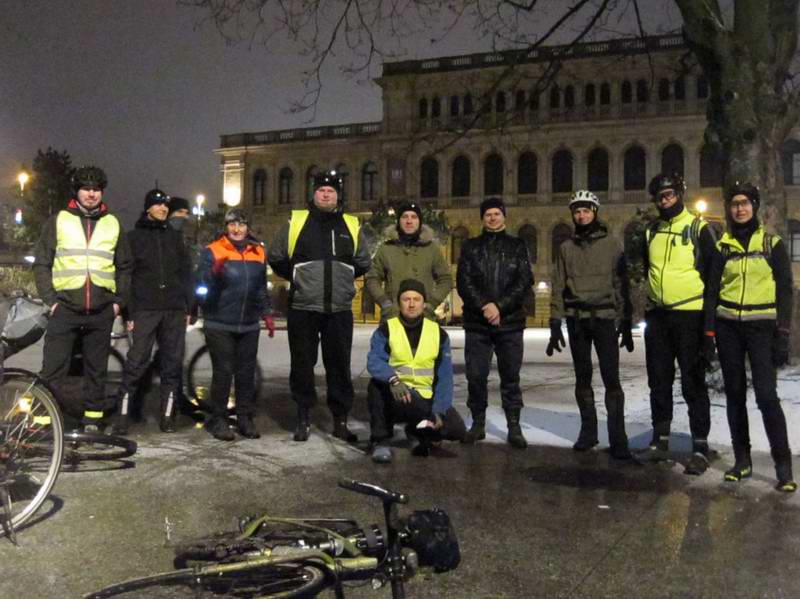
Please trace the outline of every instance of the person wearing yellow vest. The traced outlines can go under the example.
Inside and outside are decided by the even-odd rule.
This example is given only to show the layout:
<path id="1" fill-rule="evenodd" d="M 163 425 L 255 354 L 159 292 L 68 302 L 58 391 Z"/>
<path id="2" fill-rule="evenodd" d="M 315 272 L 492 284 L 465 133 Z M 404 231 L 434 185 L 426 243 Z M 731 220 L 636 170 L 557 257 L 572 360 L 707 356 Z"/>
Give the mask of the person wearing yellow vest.
<path id="1" fill-rule="evenodd" d="M 354 280 L 367 272 L 371 261 L 364 235 L 355 216 L 345 214 L 339 197 L 343 183 L 334 170 L 317 176 L 314 181 L 314 191 L 307 210 L 293 210 L 290 220 L 277 234 L 269 250 L 269 263 L 275 273 L 291 282 L 287 315 L 287 327 L 291 357 L 290 386 L 293 399 L 297 406 L 297 422 L 294 441 L 307 441 L 310 431 L 310 410 L 316 401 L 314 369 L 321 343 L 327 385 L 327 403 L 334 420 L 333 436 L 353 443 L 357 438 L 347 427 L 347 417 L 353 402 L 353 388 L 350 369 L 353 328 L 352 302 L 356 292 Z"/>
<path id="2" fill-rule="evenodd" d="M 80 339 L 83 347 L 84 403 L 81 424 L 85 430 L 97 430 L 107 408 L 105 385 L 112 323 L 128 300 L 132 263 L 129 245 L 118 220 L 108 209 L 102 199 L 107 180 L 104 172 L 94 165 L 77 168 L 71 180 L 75 197 L 68 202 L 67 207 L 51 217 L 45 224 L 35 250 L 34 274 L 38 293 L 45 304 L 51 306 L 50 317 L 44 341 L 42 375 L 58 390 L 68 372 L 75 342 Z"/>
<path id="3" fill-rule="evenodd" d="M 791 264 L 786 248 L 779 236 L 766 233 L 757 216 L 760 200 L 759 188 L 747 183 L 736 183 L 726 190 L 725 204 L 728 227 L 718 244 L 719 252 L 712 265 L 706 289 L 705 306 L 705 340 L 707 360 L 712 358 L 715 337 L 722 371 L 727 402 L 727 417 L 731 433 L 735 464 L 723 474 L 726 481 L 737 482 L 752 475 L 748 416 L 746 404 L 747 386 L 745 356 L 749 359 L 756 402 L 762 416 L 776 470 L 777 490 L 785 492 L 796 492 L 797 486 L 793 479 L 791 454 L 785 418 L 776 389 L 776 367 L 787 364 L 791 322 L 793 287 Z"/>
<path id="4" fill-rule="evenodd" d="M 406 422 L 406 436 L 419 442 L 411 452 L 418 456 L 428 456 L 430 449 L 430 442 L 441 439 L 462 440 L 466 432 L 464 421 L 452 405 L 453 393 L 453 373 L 450 342 L 446 332 L 434 321 L 424 316 L 426 293 L 425 285 L 416 280 L 406 279 L 400 283 L 398 296 L 399 316 L 390 318 L 382 322 L 372 335 L 367 361 L 367 368 L 372 377 L 369 384 L 367 400 L 370 414 L 372 459 L 378 463 L 389 463 L 392 459 L 392 451 L 387 442 L 393 435 L 394 424 Z"/>
<path id="5" fill-rule="evenodd" d="M 643 254 L 647 276 L 647 295 L 645 341 L 646 359 L 653 428 L 650 450 L 658 460 L 667 454 L 673 413 L 673 388 L 676 360 L 680 369 L 682 394 L 687 404 L 690 428 L 693 443 L 692 454 L 684 469 L 687 474 L 700 475 L 707 469 L 709 454 L 710 408 L 702 356 L 704 282 L 716 251 L 714 236 L 706 222 L 688 212 L 683 203 L 685 184 L 679 174 L 658 174 L 649 183 L 649 191 L 659 213 L 658 218 L 645 230 Z"/>

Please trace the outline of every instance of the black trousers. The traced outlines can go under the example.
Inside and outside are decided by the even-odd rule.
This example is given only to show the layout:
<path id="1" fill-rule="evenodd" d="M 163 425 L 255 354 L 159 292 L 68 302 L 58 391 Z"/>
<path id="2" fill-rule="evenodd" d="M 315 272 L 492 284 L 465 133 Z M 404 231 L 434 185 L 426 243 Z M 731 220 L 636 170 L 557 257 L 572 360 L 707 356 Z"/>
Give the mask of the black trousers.
<path id="1" fill-rule="evenodd" d="M 249 331 L 241 333 L 205 328 L 205 336 L 212 364 L 211 401 L 213 418 L 226 418 L 228 398 L 232 380 L 235 386 L 236 412 L 240 415 L 255 415 L 255 373 L 260 330 Z"/>
<path id="2" fill-rule="evenodd" d="M 606 391 L 621 391 L 621 386 L 619 376 L 619 350 L 617 339 L 615 323 L 613 319 L 589 318 L 583 319 L 567 318 L 567 326 L 569 337 L 569 342 L 576 378 L 576 395 L 586 389 L 591 390 L 593 370 L 591 352 L 593 344 L 598 357 L 600 372 Z"/>
<path id="3" fill-rule="evenodd" d="M 703 316 L 700 311 L 654 310 L 646 314 L 645 342 L 647 370 L 653 426 L 656 434 L 663 436 L 669 435 L 673 412 L 672 386 L 675 380 L 675 360 L 680 368 L 682 393 L 687 405 L 692 439 L 706 440 L 710 429 L 710 405 L 705 380 L 705 372 L 701 357 Z"/>
<path id="4" fill-rule="evenodd" d="M 791 456 L 787 433 L 786 421 L 776 390 L 776 371 L 773 364 L 772 343 L 776 326 L 774 319 L 742 322 L 718 318 L 716 334 L 718 353 L 722 370 L 727 401 L 727 415 L 735 454 L 737 458 L 746 456 L 750 450 L 749 424 L 746 404 L 747 386 L 745 366 L 745 355 L 749 358 L 756 404 L 761 412 L 765 429 L 770 445 L 773 458 L 776 463 L 788 461 Z"/>
<path id="5" fill-rule="evenodd" d="M 103 411 L 111 407 L 105 395 L 105 385 L 111 341 L 110 337 L 115 316 L 113 306 L 110 304 L 103 309 L 93 313 L 76 312 L 60 304 L 48 322 L 44 343 L 41 376 L 47 380 L 57 389 L 61 387 L 69 370 L 74 344 L 79 337 L 82 342 L 84 382 L 83 407 L 85 411 Z"/>
<path id="6" fill-rule="evenodd" d="M 408 403 L 394 400 L 388 384 L 372 378 L 368 386 L 367 397 L 371 431 L 370 438 L 372 442 L 378 442 L 392 437 L 394 423 L 407 423 L 410 427 L 409 431 L 416 432 L 416 425 L 423 420 L 434 418 L 431 410 L 432 406 L 432 400 L 427 400 L 421 397 L 415 390 L 411 390 L 412 401 Z M 443 425 L 441 429 L 432 433 L 425 433 L 425 437 L 432 440 L 444 439 L 453 440 L 462 440 L 466 432 L 464 421 L 455 409 L 451 407 L 443 416 Z"/>
<path id="7" fill-rule="evenodd" d="M 506 412 L 520 410 L 523 406 L 522 394 L 520 388 L 519 377 L 523 356 L 523 330 L 504 332 L 492 331 L 487 333 L 467 330 L 465 334 L 465 356 L 466 376 L 468 383 L 468 396 L 467 405 L 473 414 L 485 412 L 488 402 L 487 380 L 489 375 L 493 353 L 497 356 L 497 363 L 500 380 L 501 399 L 503 408 Z"/>
<path id="8" fill-rule="evenodd" d="M 287 327 L 291 358 L 290 385 L 293 400 L 301 407 L 308 409 L 315 404 L 317 397 L 315 386 L 314 368 L 318 358 L 318 349 L 321 344 L 327 384 L 327 403 L 331 412 L 335 417 L 342 418 L 346 417 L 352 406 L 354 393 L 351 376 L 351 353 L 353 333 L 353 316 L 351 311 L 335 312 L 330 314 L 301 310 L 289 309 L 287 315 Z"/>
<path id="9" fill-rule="evenodd" d="M 122 387 L 120 391 L 121 396 L 126 393 L 133 397 L 149 368 L 154 344 L 158 343 L 159 353 L 158 364 L 161 384 L 160 389 L 160 397 L 163 403 L 171 394 L 176 402 L 180 395 L 182 366 L 185 348 L 185 312 L 181 310 L 142 310 L 133 314 L 134 329 L 132 336 L 132 345 L 127 354 L 124 369 Z"/>

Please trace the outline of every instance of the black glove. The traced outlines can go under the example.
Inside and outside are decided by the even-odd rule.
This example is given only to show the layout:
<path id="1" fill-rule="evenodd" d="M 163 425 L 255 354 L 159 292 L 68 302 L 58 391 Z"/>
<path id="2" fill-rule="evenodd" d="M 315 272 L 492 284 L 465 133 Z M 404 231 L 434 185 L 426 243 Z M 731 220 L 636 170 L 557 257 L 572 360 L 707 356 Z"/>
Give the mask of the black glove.
<path id="1" fill-rule="evenodd" d="M 632 335 L 632 322 L 629 320 L 622 320 L 616 332 L 617 335 L 620 340 L 619 348 L 624 347 L 629 353 L 634 351 L 634 343 Z"/>
<path id="2" fill-rule="evenodd" d="M 701 351 L 701 359 L 706 370 L 710 370 L 712 365 L 716 358 L 715 336 L 704 334 L 703 339 L 703 343 Z"/>
<path id="3" fill-rule="evenodd" d="M 409 387 L 398 378 L 393 378 L 390 383 L 390 389 L 392 396 L 395 401 L 408 402 L 411 396 Z"/>
<path id="4" fill-rule="evenodd" d="M 550 331 L 551 329 L 550 339 L 546 351 L 546 356 L 552 356 L 554 348 L 559 354 L 566 345 L 564 337 L 561 328 L 561 319 L 550 319 Z"/>
<path id="5" fill-rule="evenodd" d="M 775 334 L 772 345 L 773 365 L 776 367 L 781 367 L 787 365 L 789 361 L 790 333 L 788 330 L 778 329 Z"/>

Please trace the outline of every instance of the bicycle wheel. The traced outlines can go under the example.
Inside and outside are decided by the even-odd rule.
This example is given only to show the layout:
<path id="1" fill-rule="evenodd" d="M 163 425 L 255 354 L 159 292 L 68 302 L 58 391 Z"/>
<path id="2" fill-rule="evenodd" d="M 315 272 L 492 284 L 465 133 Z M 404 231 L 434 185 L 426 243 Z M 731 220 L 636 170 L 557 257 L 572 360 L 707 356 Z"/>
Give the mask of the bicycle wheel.
<path id="1" fill-rule="evenodd" d="M 211 383 L 213 371 L 210 355 L 207 346 L 201 346 L 193 355 L 189 362 L 187 370 L 187 391 L 189 401 L 203 411 L 211 412 L 210 400 L 211 402 Z M 255 377 L 256 400 L 262 384 L 262 374 L 260 365 L 256 364 Z M 235 392 L 232 384 L 228 399 L 228 411 L 232 414 L 235 410 Z"/>
<path id="2" fill-rule="evenodd" d="M 69 463 L 75 463 L 88 460 L 120 460 L 134 455 L 138 449 L 137 442 L 126 438 L 98 433 L 91 433 L 72 431 L 64 434 L 65 461 Z"/>
<path id="3" fill-rule="evenodd" d="M 2 499 L 0 502 L 0 521 L 9 517 L 12 530 L 18 528 L 28 520 L 44 502 L 56 481 L 61 466 L 63 451 L 63 422 L 54 395 L 45 382 L 32 373 L 23 370 L 6 368 L 0 386 L 0 483 L 7 492 L 7 506 L 4 511 Z M 8 532 L 5 526 L 0 526 L 0 536 Z M 0 490 L 0 498 L 5 499 L 4 493 Z"/>
<path id="4" fill-rule="evenodd" d="M 112 585 L 86 595 L 84 599 L 103 599 L 109 597 L 147 598 L 162 599 L 231 597 L 236 598 L 288 599 L 315 596 L 327 582 L 323 570 L 316 566 L 302 563 L 279 563 L 236 572 L 217 572 L 218 568 L 211 567 L 203 571 L 186 569 L 135 579 Z"/>

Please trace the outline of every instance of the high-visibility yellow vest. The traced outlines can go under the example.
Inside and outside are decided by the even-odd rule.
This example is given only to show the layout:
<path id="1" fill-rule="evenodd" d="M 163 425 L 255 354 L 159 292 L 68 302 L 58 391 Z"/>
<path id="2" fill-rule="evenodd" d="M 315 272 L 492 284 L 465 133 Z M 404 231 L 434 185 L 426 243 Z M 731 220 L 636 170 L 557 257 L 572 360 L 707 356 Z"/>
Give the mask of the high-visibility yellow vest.
<path id="1" fill-rule="evenodd" d="M 108 215 L 94 221 L 94 227 L 88 244 L 80 217 L 62 209 L 57 216 L 56 234 L 57 240 L 52 275 L 53 286 L 56 291 L 79 289 L 85 285 L 87 275 L 94 285 L 107 289 L 112 292 L 116 291 L 114 256 L 120 233 L 120 224 L 116 217 Z"/>
<path id="2" fill-rule="evenodd" d="M 725 258 L 725 265 L 722 276 L 717 313 L 719 317 L 738 320 L 767 320 L 776 318 L 776 287 L 773 272 L 769 262 L 772 250 L 780 239 L 777 235 L 767 234 L 761 225 L 751 236 L 747 250 L 732 236 L 726 232 L 718 243 L 718 248 Z"/>
<path id="3" fill-rule="evenodd" d="M 648 250 L 649 267 L 647 292 L 649 301 L 657 307 L 678 310 L 702 310 L 704 285 L 698 270 L 699 233 L 708 224 L 685 210 L 669 221 L 659 220 L 645 232 Z"/>
<path id="4" fill-rule="evenodd" d="M 288 238 L 288 255 L 290 259 L 294 252 L 300 234 L 309 216 L 309 210 L 293 210 L 291 214 Z M 354 250 L 354 255 L 358 248 L 358 239 L 360 228 L 360 224 L 357 217 L 349 214 L 342 214 L 343 218 L 349 232 L 353 240 Z"/>
<path id="5" fill-rule="evenodd" d="M 388 319 L 390 355 L 389 364 L 395 371 L 402 382 L 418 391 L 423 398 L 430 400 L 433 396 L 433 384 L 435 372 L 435 363 L 439 354 L 440 332 L 438 324 L 426 318 L 423 319 L 422 330 L 416 352 L 412 354 L 410 343 L 403 325 L 398 317 Z"/>

